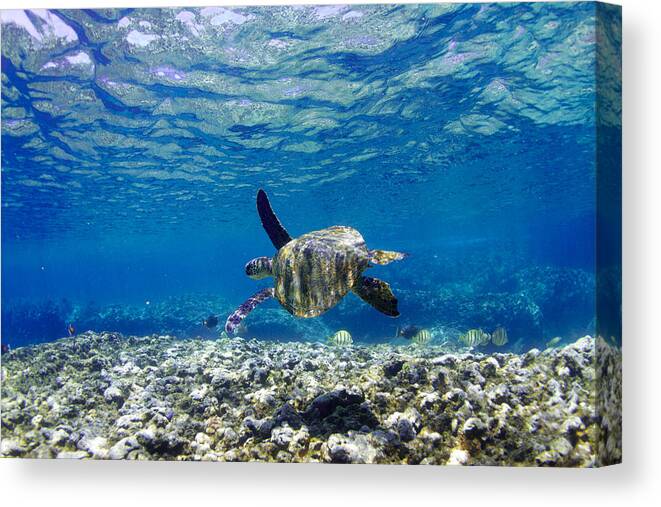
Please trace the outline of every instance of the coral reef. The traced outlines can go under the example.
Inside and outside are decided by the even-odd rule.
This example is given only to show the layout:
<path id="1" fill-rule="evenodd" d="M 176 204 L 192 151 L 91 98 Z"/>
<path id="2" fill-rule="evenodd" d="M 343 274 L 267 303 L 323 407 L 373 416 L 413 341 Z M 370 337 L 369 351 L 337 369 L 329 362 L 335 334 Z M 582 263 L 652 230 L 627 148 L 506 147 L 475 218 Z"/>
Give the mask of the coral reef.
<path id="1" fill-rule="evenodd" d="M 2 357 L 2 442 L 0 451 L 3 456 L 78 458 L 304 462 L 582 466 L 597 466 L 620 461 L 620 350 L 600 340 L 585 337 L 562 349 L 532 350 L 522 355 L 500 353 L 491 355 L 456 352 L 437 347 L 354 346 L 340 349 L 317 343 L 232 340 L 177 339 L 171 336 L 125 337 L 116 333 L 87 333 L 71 339 L 16 349 Z"/>
<path id="2" fill-rule="evenodd" d="M 72 303 L 64 299 L 57 301 L 47 300 L 36 303 L 24 301 L 9 304 L 3 300 L 1 316 L 1 330 L 4 343 L 8 343 L 14 347 L 44 341 L 50 341 L 66 335 L 67 317 L 73 309 Z"/>
<path id="3" fill-rule="evenodd" d="M 465 257 L 437 256 L 429 253 L 413 268 L 405 263 L 388 274 L 400 302 L 401 322 L 396 325 L 411 324 L 432 328 L 442 322 L 445 327 L 457 330 L 454 339 L 471 328 L 481 328 L 491 331 L 501 326 L 506 329 L 509 337 L 508 351 L 524 352 L 533 347 L 541 348 L 552 338 L 559 335 L 572 340 L 588 334 L 595 335 L 595 277 L 592 272 L 577 268 L 542 266 L 520 266 L 494 260 L 491 265 L 483 258 L 475 259 L 470 256 L 464 265 L 457 265 L 457 258 L 464 262 Z M 351 327 L 352 334 L 370 342 L 382 342 L 384 336 L 393 336 L 395 327 L 392 322 L 375 319 L 370 308 L 348 297 L 338 305 L 339 312 L 330 312 L 322 317 L 331 328 Z M 488 347 L 488 351 L 499 351 L 498 347 Z M 422 280 L 417 274 L 421 271 L 426 274 Z"/>
<path id="4" fill-rule="evenodd" d="M 164 335 L 175 335 L 184 337 L 195 336 L 205 332 L 207 337 L 217 336 L 217 332 L 205 329 L 202 325 L 202 320 L 211 314 L 230 312 L 231 305 L 224 298 L 211 294 L 192 293 L 184 296 L 171 297 L 158 301 L 145 302 L 138 305 L 115 304 L 109 305 L 76 305 L 67 317 L 68 321 L 75 323 L 80 331 L 92 330 L 99 331 L 111 330 L 127 334 L 138 335 L 156 333 Z"/>
<path id="5" fill-rule="evenodd" d="M 52 341 L 67 335 L 67 323 L 73 323 L 79 332 L 92 331 L 98 332 L 111 331 L 131 335 L 146 335 L 156 333 L 163 335 L 174 335 L 185 338 L 200 336 L 204 338 L 217 338 L 227 316 L 234 310 L 235 305 L 219 295 L 193 293 L 182 296 L 166 298 L 160 301 L 151 301 L 138 304 L 75 304 L 65 300 L 33 303 L 23 302 L 2 306 L 2 337 L 14 348 L 34 343 Z M 247 320 L 248 336 L 258 336 L 265 339 L 310 340 L 320 336 L 327 336 L 333 332 L 322 319 L 295 319 L 279 307 L 261 308 Z M 219 316 L 220 324 L 218 329 L 209 329 L 202 324 L 202 320 L 211 314 Z"/>
<path id="6" fill-rule="evenodd" d="M 471 260 L 453 280 L 439 271 L 446 263 L 452 265 L 448 257 L 438 261 L 417 268 L 429 272 L 429 279 L 411 286 L 411 281 L 416 279 L 415 271 L 404 263 L 391 273 L 402 316 L 398 322 L 383 316 L 351 294 L 344 298 L 338 306 L 316 319 L 294 319 L 275 302 L 266 303 L 244 321 L 249 330 L 246 335 L 272 340 L 311 341 L 344 328 L 362 342 L 379 343 L 394 336 L 396 327 L 408 323 L 434 329 L 441 321 L 447 330 L 452 329 L 453 340 L 469 329 L 481 327 L 489 331 L 501 326 L 507 329 L 510 342 L 505 349 L 521 353 L 535 346 L 542 347 L 552 338 L 559 335 L 571 339 L 594 333 L 596 324 L 594 319 L 595 283 L 594 275 L 584 270 L 543 266 L 505 269 L 508 265 L 484 266 L 484 259 Z M 157 301 L 101 305 L 92 303 L 80 304 L 67 301 L 25 302 L 2 306 L 2 336 L 14 347 L 42 341 L 51 341 L 66 335 L 66 324 L 72 321 L 78 331 L 111 331 L 131 335 L 162 334 L 187 338 L 199 336 L 212 339 L 218 336 L 218 330 L 205 329 L 200 322 L 210 314 L 218 315 L 222 323 L 241 301 L 230 301 L 216 294 L 192 293 Z M 617 338 L 621 333 L 613 331 Z M 616 287 L 610 292 L 617 294 Z"/>

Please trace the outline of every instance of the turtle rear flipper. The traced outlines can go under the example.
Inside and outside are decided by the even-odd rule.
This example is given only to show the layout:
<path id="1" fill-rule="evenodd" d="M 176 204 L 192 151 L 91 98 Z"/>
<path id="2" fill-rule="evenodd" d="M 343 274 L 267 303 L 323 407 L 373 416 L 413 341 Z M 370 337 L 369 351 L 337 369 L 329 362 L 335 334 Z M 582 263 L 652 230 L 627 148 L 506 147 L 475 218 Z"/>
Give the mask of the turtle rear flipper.
<path id="1" fill-rule="evenodd" d="M 267 288 L 261 290 L 250 297 L 242 304 L 228 317 L 224 328 L 228 335 L 232 335 L 239 326 L 241 322 L 257 305 L 270 298 L 274 297 L 275 292 L 273 288 Z"/>
<path id="2" fill-rule="evenodd" d="M 408 254 L 400 252 L 381 250 L 369 250 L 369 259 L 373 264 L 384 265 L 388 264 L 391 262 L 401 260 L 408 256 Z"/>
<path id="3" fill-rule="evenodd" d="M 400 314 L 397 308 L 398 302 L 391 289 L 388 283 L 378 279 L 363 276 L 353 288 L 353 291 L 364 301 L 372 306 L 377 310 L 386 315 L 397 318 Z"/>
<path id="4" fill-rule="evenodd" d="M 261 188 L 257 195 L 257 209 L 263 226 L 276 249 L 279 249 L 286 244 L 293 240 L 282 225 L 273 211 L 266 193 Z"/>

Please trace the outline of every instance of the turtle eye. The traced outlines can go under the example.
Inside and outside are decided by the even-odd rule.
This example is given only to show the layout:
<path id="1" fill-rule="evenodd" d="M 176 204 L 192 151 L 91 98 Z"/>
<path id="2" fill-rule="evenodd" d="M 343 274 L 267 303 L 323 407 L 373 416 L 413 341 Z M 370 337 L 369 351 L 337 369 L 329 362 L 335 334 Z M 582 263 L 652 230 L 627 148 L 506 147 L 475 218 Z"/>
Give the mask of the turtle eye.
<path id="1" fill-rule="evenodd" d="M 253 259 L 252 261 L 248 262 L 245 267 L 245 271 L 247 276 L 252 277 L 256 274 L 256 269 L 255 262 Z"/>

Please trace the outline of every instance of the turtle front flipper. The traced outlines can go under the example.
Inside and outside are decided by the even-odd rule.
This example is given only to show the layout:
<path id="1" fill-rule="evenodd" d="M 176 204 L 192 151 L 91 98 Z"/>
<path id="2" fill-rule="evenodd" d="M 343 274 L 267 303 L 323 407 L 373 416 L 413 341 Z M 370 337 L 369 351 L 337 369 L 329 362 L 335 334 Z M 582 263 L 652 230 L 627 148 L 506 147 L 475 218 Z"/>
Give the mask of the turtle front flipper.
<path id="1" fill-rule="evenodd" d="M 393 251 L 379 250 L 370 250 L 368 254 L 370 262 L 374 264 L 383 265 L 389 264 L 391 262 L 401 260 L 408 256 L 408 254 L 400 252 Z"/>
<path id="2" fill-rule="evenodd" d="M 261 188 L 257 195 L 257 209 L 263 226 L 274 246 L 278 250 L 283 246 L 292 240 L 292 239 L 288 233 L 282 225 L 273 211 L 266 193 Z"/>
<path id="3" fill-rule="evenodd" d="M 364 301 L 372 306 L 380 312 L 392 317 L 398 317 L 400 314 L 397 307 L 398 302 L 391 289 L 388 283 L 378 279 L 363 276 L 353 288 L 353 291 Z"/>
<path id="4" fill-rule="evenodd" d="M 228 335 L 233 335 L 241 322 L 257 305 L 270 298 L 274 297 L 275 292 L 274 288 L 267 288 L 261 290 L 250 297 L 233 312 L 227 319 L 225 326 L 225 330 Z"/>

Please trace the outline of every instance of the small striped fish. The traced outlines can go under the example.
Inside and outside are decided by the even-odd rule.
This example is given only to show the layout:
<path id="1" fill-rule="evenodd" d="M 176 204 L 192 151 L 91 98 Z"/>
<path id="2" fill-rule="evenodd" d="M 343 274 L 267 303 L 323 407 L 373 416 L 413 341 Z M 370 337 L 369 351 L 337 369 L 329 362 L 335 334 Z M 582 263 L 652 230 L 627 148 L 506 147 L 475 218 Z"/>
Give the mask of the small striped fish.
<path id="1" fill-rule="evenodd" d="M 468 346 L 474 347 L 487 344 L 489 342 L 490 336 L 488 333 L 486 333 L 480 329 L 471 329 L 464 334 L 460 337 L 460 341 L 464 343 L 467 347 Z"/>
<path id="2" fill-rule="evenodd" d="M 502 346 L 508 343 L 508 336 L 506 330 L 502 327 L 498 327 L 491 335 L 491 340 L 494 345 L 498 346 Z"/>
<path id="3" fill-rule="evenodd" d="M 336 346 L 348 346 L 352 345 L 353 341 L 351 336 L 349 332 L 345 330 L 338 331 L 328 338 L 328 344 Z"/>
<path id="4" fill-rule="evenodd" d="M 423 346 L 430 342 L 431 338 L 431 333 L 426 329 L 422 329 L 412 337 L 412 342 L 419 346 Z"/>

